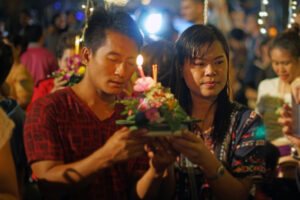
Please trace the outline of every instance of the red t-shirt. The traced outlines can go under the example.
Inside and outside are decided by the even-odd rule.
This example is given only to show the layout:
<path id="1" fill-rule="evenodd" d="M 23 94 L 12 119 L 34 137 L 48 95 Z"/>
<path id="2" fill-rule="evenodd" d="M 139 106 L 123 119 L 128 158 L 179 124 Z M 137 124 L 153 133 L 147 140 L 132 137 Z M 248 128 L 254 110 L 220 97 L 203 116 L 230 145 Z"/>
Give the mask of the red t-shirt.
<path id="1" fill-rule="evenodd" d="M 122 126 L 116 125 L 115 120 L 123 118 L 120 114 L 123 111 L 121 106 L 116 105 L 115 110 L 111 117 L 102 121 L 98 119 L 96 115 L 78 98 L 71 88 L 68 87 L 51 94 L 40 98 L 34 102 L 26 118 L 24 130 L 24 138 L 25 148 L 29 164 L 36 161 L 49 160 L 57 160 L 66 163 L 71 163 L 82 159 L 90 155 L 105 144 L 109 137 Z M 69 198 L 74 199 L 127 199 L 130 186 L 130 179 L 134 176 L 143 174 L 147 169 L 149 165 L 148 159 L 146 155 L 137 159 L 117 164 L 103 171 L 103 173 L 99 174 L 87 188 L 83 188 L 74 195 L 70 194 Z"/>
<path id="2" fill-rule="evenodd" d="M 26 110 L 27 113 L 30 109 L 34 101 L 35 101 L 39 98 L 45 95 L 50 93 L 54 86 L 54 78 L 48 78 L 43 80 L 42 80 L 38 82 L 36 87 L 34 87 L 33 95 L 31 101 L 31 102 L 28 106 Z"/>

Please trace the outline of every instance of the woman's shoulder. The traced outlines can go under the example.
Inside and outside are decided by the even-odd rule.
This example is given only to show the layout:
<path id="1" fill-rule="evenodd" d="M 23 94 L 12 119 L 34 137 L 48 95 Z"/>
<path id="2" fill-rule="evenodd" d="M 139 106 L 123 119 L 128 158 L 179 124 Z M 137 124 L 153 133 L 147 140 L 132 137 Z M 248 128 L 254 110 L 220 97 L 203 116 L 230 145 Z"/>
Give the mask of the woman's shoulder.
<path id="1" fill-rule="evenodd" d="M 4 144 L 8 141 L 11 135 L 14 124 L 12 120 L 10 119 L 9 118 L 3 110 L 4 109 L 0 108 L 0 128 L 1 126 L 0 135 L 0 149 L 2 148 Z"/>
<path id="2" fill-rule="evenodd" d="M 257 112 L 245 106 L 235 102 L 233 104 L 234 112 L 233 110 L 234 118 L 234 122 L 236 125 L 237 129 L 242 128 L 246 128 L 246 126 L 253 125 L 261 125 L 262 122 L 261 117 Z"/>
<path id="3" fill-rule="evenodd" d="M 264 90 L 274 88 L 278 85 L 279 78 L 277 77 L 274 78 L 266 79 L 260 82 L 259 87 L 259 88 L 263 88 Z"/>

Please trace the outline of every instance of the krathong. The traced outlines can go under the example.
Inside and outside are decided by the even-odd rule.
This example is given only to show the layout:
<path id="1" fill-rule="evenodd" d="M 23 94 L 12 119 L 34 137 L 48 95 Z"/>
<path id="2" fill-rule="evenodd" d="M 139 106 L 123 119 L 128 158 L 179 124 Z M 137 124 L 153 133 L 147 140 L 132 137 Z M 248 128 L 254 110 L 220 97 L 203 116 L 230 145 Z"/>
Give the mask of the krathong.
<path id="1" fill-rule="evenodd" d="M 148 136 L 158 136 L 177 135 L 181 135 L 182 130 L 188 129 L 190 124 L 198 122 L 201 120 L 196 120 L 189 117 L 185 111 L 181 108 L 178 102 L 168 88 L 163 87 L 159 82 L 156 83 L 154 79 L 148 76 L 144 76 L 141 66 L 140 62 L 138 65 L 141 77 L 136 80 L 134 87 L 134 92 L 130 97 L 126 97 L 117 101 L 116 103 L 120 103 L 124 105 L 124 110 L 121 114 L 127 116 L 125 120 L 117 120 L 115 123 L 129 126 L 132 131 L 139 128 L 145 128 L 149 130 Z"/>

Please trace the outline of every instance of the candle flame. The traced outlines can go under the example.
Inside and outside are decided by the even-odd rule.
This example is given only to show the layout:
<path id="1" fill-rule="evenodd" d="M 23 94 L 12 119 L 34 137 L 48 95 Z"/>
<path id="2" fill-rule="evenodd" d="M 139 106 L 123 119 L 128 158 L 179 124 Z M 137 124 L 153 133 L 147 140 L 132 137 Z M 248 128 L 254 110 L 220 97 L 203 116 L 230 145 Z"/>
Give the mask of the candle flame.
<path id="1" fill-rule="evenodd" d="M 143 62 L 143 57 L 140 53 L 137 58 L 136 62 L 138 66 L 142 66 Z"/>

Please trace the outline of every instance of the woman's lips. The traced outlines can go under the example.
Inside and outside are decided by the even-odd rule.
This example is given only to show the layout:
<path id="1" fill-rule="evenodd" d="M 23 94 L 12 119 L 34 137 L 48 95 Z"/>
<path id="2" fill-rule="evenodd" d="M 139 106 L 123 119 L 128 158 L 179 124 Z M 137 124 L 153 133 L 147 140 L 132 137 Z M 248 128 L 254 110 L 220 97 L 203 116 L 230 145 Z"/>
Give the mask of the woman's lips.
<path id="1" fill-rule="evenodd" d="M 279 77 L 284 80 L 285 80 L 290 76 L 283 74 L 285 75 L 280 75 Z"/>
<path id="2" fill-rule="evenodd" d="M 204 85 L 209 88 L 211 88 L 216 87 L 214 86 L 218 83 L 214 81 L 209 81 L 207 82 L 203 82 L 203 86 Z"/>

